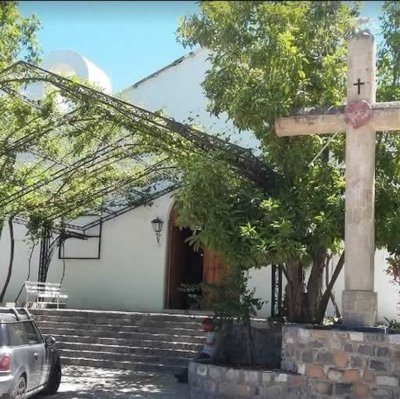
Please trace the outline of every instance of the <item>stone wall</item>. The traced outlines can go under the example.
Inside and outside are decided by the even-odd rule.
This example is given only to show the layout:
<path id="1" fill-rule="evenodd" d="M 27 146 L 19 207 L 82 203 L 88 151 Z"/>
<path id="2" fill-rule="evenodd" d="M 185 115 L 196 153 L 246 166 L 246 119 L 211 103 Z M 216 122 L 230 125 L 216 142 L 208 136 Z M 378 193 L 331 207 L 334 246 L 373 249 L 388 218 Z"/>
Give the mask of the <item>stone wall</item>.
<path id="1" fill-rule="evenodd" d="M 282 328 L 282 361 L 280 370 L 254 370 L 193 363 L 189 367 L 189 382 L 191 399 L 234 399 L 251 398 L 274 399 L 322 399 L 326 398 L 345 399 L 365 398 L 400 399 L 400 334 L 384 334 L 380 332 L 359 332 L 334 329 L 329 330 L 295 325 L 287 325 Z M 233 353 L 237 350 L 232 348 Z"/>
<path id="2" fill-rule="evenodd" d="M 309 398 L 326 398 L 330 397 L 351 399 L 356 398 L 400 398 L 400 335 L 393 335 L 380 333 L 314 329 L 294 326 L 283 326 L 282 362 L 281 366 L 282 370 L 294 372 L 309 378 Z"/>
<path id="3" fill-rule="evenodd" d="M 267 399 L 294 399 L 307 397 L 307 377 L 296 375 L 287 372 L 238 369 L 213 365 L 191 362 L 189 365 L 189 377 L 190 399 L 244 399 L 248 398 Z"/>

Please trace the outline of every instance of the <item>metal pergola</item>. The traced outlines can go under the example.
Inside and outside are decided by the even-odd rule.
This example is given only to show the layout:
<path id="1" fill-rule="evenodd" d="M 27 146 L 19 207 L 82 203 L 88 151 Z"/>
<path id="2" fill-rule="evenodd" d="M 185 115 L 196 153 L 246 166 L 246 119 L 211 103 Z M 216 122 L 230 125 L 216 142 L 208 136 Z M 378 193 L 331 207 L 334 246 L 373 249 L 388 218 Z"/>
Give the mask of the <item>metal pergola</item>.
<path id="1" fill-rule="evenodd" d="M 71 198 L 71 206 L 57 207 L 57 195 L 50 196 L 38 206 L 52 210 L 46 217 L 46 223 L 51 225 L 50 229 L 43 226 L 40 261 L 39 281 L 45 281 L 52 253 L 59 243 L 70 237 L 85 239 L 90 229 L 175 190 L 180 183 L 180 176 L 175 164 L 176 157 L 192 153 L 200 154 L 205 157 L 218 152 L 240 176 L 249 180 L 266 193 L 272 194 L 278 185 L 275 172 L 249 150 L 213 135 L 209 135 L 187 124 L 183 124 L 168 118 L 157 112 L 151 112 L 87 86 L 63 77 L 24 61 L 19 61 L 0 72 L 0 98 L 7 96 L 34 110 L 32 118 L 25 121 L 0 144 L 0 160 L 7 152 L 28 153 L 34 158 L 42 158 L 41 169 L 29 184 L 19 187 L 8 194 L 0 196 L 0 209 L 5 209 L 21 198 L 27 198 L 34 192 L 45 192 L 51 188 L 56 193 L 66 193 L 70 176 L 79 176 L 83 179 L 94 179 L 113 168 L 119 169 L 120 178 L 100 185 L 98 180 L 94 189 L 89 192 L 75 192 Z M 35 143 L 60 131 L 67 146 L 70 144 L 69 136 L 77 140 L 87 132 L 106 123 L 119 132 L 111 137 L 99 137 L 91 151 L 75 156 L 73 147 L 63 160 L 40 152 Z M 29 88 L 38 84 L 54 90 L 74 106 L 49 118 L 45 111 L 45 104 L 29 96 Z M 77 224 L 75 211 L 78 207 L 81 215 L 91 213 L 99 216 L 87 224 Z M 24 209 L 13 209 L 17 223 L 30 223 Z M 130 169 L 130 173 L 124 174 L 124 169 Z M 47 172 L 46 179 L 40 176 Z"/>

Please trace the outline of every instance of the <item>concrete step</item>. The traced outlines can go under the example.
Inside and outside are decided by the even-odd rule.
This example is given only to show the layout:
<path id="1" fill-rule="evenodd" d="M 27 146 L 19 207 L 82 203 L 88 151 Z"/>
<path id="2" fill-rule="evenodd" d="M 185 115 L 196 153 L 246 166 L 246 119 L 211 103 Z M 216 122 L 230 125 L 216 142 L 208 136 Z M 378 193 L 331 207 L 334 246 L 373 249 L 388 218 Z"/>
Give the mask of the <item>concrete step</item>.
<path id="1" fill-rule="evenodd" d="M 179 357 L 192 358 L 196 356 L 198 352 L 197 350 L 188 350 L 173 348 L 174 349 L 164 348 L 156 348 L 149 346 L 132 346 L 114 345 L 92 344 L 84 344 L 80 342 L 61 342 L 57 344 L 57 348 L 61 350 L 83 351 L 104 352 L 140 355 L 151 355 L 163 357 Z"/>
<path id="2" fill-rule="evenodd" d="M 64 364 L 94 367 L 117 368 L 148 372 L 179 372 L 182 368 L 187 367 L 188 362 L 195 357 L 204 343 L 205 335 L 201 330 L 201 323 L 205 316 L 165 314 L 153 314 L 134 312 L 116 312 L 44 309 L 34 309 L 32 312 L 43 334 L 55 336 Z"/>
<path id="3" fill-rule="evenodd" d="M 62 365 L 68 365 L 101 368 L 109 368 L 127 370 L 132 370 L 144 372 L 153 372 L 173 374 L 181 372 L 187 366 L 170 365 L 159 363 L 160 364 L 143 363 L 137 362 L 133 363 L 128 361 L 117 361 L 103 360 L 80 357 L 72 358 L 74 357 L 62 357 Z"/>
<path id="4" fill-rule="evenodd" d="M 49 328 L 39 324 L 40 329 L 44 335 L 64 335 L 87 336 L 89 335 L 93 337 L 111 338 L 118 339 L 138 339 L 157 340 L 187 343 L 189 342 L 194 343 L 200 343 L 204 342 L 204 336 L 190 336 L 178 334 L 173 334 L 134 332 L 105 331 L 98 330 L 78 329 L 71 329 L 60 326 L 56 328 Z"/>
<path id="5" fill-rule="evenodd" d="M 181 322 L 192 322 L 200 324 L 206 316 L 202 315 L 188 315 L 163 313 L 126 312 L 85 310 L 61 309 L 30 309 L 30 312 L 34 315 L 43 315 L 65 317 L 69 318 L 78 317 L 91 321 L 96 320 L 100 323 L 104 322 L 106 324 L 113 320 L 117 319 L 123 323 L 127 323 L 134 324 L 135 320 L 148 319 L 153 319 L 178 323 Z"/>
<path id="6" fill-rule="evenodd" d="M 191 328 L 192 329 L 177 327 L 171 327 L 167 326 L 163 327 L 161 323 L 156 327 L 149 326 L 123 325 L 101 324 L 103 325 L 85 323 L 81 323 L 66 321 L 51 321 L 39 320 L 37 323 L 41 329 L 44 328 L 50 329 L 57 328 L 62 324 L 62 326 L 69 330 L 78 330 L 86 329 L 92 331 L 101 331 L 105 334 L 112 333 L 116 331 L 121 332 L 137 332 L 150 333 L 161 332 L 164 334 L 193 336 L 200 336 L 200 330 Z"/>
<path id="7" fill-rule="evenodd" d="M 68 357 L 69 358 L 77 358 L 81 357 L 85 358 L 116 362 L 121 361 L 136 363 L 151 364 L 164 364 L 174 366 L 186 366 L 189 360 L 193 359 L 192 355 L 191 357 L 162 356 L 139 354 L 127 354 L 121 353 L 107 352 L 80 350 L 75 350 L 63 349 L 59 351 L 62 358 Z"/>
<path id="8" fill-rule="evenodd" d="M 89 318 L 77 316 L 72 317 L 48 314 L 35 314 L 34 319 L 38 322 L 51 322 L 56 323 L 65 322 L 83 325 L 97 325 L 101 326 L 106 325 L 137 326 L 150 327 L 179 328 L 195 330 L 201 329 L 201 321 L 172 321 L 159 319 L 153 316 L 154 317 L 135 319 L 118 319 L 96 318 Z"/>
<path id="9" fill-rule="evenodd" d="M 78 344 L 111 345 L 139 347 L 149 347 L 161 349 L 168 349 L 183 350 L 199 352 L 202 347 L 201 343 L 178 342 L 157 340 L 141 339 L 121 339 L 101 337 L 66 335 L 57 335 L 53 334 L 53 336 L 57 342 L 57 347 L 59 343 L 74 343 Z"/>

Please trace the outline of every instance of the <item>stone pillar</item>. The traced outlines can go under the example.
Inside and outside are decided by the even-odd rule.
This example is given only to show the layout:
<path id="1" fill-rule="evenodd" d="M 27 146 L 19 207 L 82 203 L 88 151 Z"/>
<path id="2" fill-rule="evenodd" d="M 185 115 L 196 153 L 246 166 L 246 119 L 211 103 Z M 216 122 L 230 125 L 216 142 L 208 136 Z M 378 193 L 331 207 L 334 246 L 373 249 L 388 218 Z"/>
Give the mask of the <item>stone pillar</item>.
<path id="1" fill-rule="evenodd" d="M 375 183 L 375 129 L 367 124 L 355 129 L 349 124 L 346 133 L 346 216 L 345 239 L 345 290 L 342 297 L 342 311 L 344 324 L 349 325 L 371 326 L 376 323 L 377 296 L 374 290 L 375 223 L 374 219 Z M 349 42 L 347 94 L 348 103 L 357 102 L 364 100 L 371 104 L 375 102 L 376 85 L 375 80 L 375 41 L 372 34 L 364 32 L 354 36 Z"/>

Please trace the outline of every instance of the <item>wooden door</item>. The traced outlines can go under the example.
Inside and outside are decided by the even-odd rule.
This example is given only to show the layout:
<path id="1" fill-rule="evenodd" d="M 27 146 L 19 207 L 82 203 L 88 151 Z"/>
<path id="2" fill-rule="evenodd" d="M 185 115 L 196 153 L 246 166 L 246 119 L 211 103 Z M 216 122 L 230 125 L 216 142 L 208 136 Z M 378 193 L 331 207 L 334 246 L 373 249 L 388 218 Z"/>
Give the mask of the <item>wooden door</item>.
<path id="1" fill-rule="evenodd" d="M 176 224 L 176 208 L 174 207 L 171 213 L 169 224 L 169 238 L 170 242 L 169 261 L 167 287 L 166 307 L 172 309 L 183 309 L 183 295 L 179 290 L 179 289 L 184 279 L 185 249 L 183 244 L 185 239 L 183 230 L 178 228 Z"/>
<path id="2" fill-rule="evenodd" d="M 221 281 L 225 278 L 227 274 L 227 269 L 226 264 L 221 256 L 213 251 L 205 249 L 203 257 L 203 281 L 210 284 L 222 282 Z"/>
<path id="3" fill-rule="evenodd" d="M 188 283 L 192 283 L 190 273 L 194 271 L 190 266 L 191 261 L 193 264 L 193 251 L 185 241 L 190 236 L 191 232 L 189 229 L 181 228 L 177 226 L 177 209 L 174 207 L 171 212 L 168 229 L 169 229 L 169 258 L 167 274 L 166 307 L 172 309 L 185 309 L 188 305 L 187 296 L 179 290 L 182 284 Z M 220 282 L 227 276 L 227 267 L 221 256 L 214 252 L 206 249 L 202 251 L 202 271 L 196 279 L 196 283 L 201 281 L 211 284 Z M 205 293 L 206 297 L 209 297 L 209 293 Z"/>
<path id="4" fill-rule="evenodd" d="M 228 273 L 227 265 L 226 264 L 221 256 L 215 252 L 210 250 L 204 250 L 203 273 L 203 282 L 210 284 L 217 284 L 222 282 L 226 277 Z M 205 308 L 209 308 L 213 297 L 213 292 L 212 288 L 207 288 L 203 290 L 203 303 Z"/>

